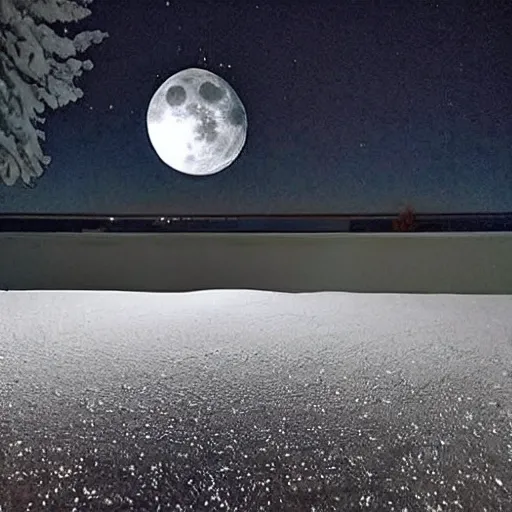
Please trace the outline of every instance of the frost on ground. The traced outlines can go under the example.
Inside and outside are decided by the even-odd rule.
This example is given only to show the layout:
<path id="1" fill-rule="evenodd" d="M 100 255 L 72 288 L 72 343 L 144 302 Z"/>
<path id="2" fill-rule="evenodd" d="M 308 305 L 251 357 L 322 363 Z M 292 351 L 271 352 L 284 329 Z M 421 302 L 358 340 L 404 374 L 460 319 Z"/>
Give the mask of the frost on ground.
<path id="1" fill-rule="evenodd" d="M 91 45 L 100 43 L 108 35 L 98 30 L 82 32 L 71 38 L 58 35 L 50 25 L 56 22 L 64 23 L 78 21 L 88 16 L 91 12 L 86 6 L 90 1 L 84 0 L 75 2 L 70 0 L 1 0 L 0 5 L 0 93 L 0 178 L 6 185 L 14 185 L 20 177 L 26 185 L 33 185 L 35 179 L 41 176 L 50 158 L 44 155 L 40 143 L 45 138 L 40 126 L 45 120 L 42 116 L 47 106 L 55 110 L 83 97 L 83 91 L 73 82 L 85 71 L 93 68 L 91 60 L 78 60 L 78 54 L 87 50 Z"/>
<path id="2" fill-rule="evenodd" d="M 329 293 L 295 294 L 235 290 L 169 294 L 106 292 L 0 292 L 0 489 L 0 506 L 12 511 L 14 502 L 32 510 L 158 510 L 358 510 L 391 511 L 512 510 L 512 297 Z"/>

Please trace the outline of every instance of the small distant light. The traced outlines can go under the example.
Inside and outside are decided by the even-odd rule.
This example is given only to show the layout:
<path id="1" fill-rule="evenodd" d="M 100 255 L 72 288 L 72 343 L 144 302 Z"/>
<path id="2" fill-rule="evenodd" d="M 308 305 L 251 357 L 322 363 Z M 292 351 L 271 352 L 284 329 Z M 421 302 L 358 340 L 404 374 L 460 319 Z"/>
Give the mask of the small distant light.
<path id="1" fill-rule="evenodd" d="M 113 105 L 111 105 L 113 104 L 109 105 L 109 109 L 112 110 L 113 109 Z"/>
<path id="2" fill-rule="evenodd" d="M 164 217 L 160 217 L 160 221 L 163 222 L 165 221 L 165 218 Z"/>
<path id="3" fill-rule="evenodd" d="M 112 222 L 115 220 L 114 217 L 109 217 L 109 220 Z"/>
<path id="4" fill-rule="evenodd" d="M 170 219 L 167 219 L 166 223 L 167 221 L 168 225 L 170 223 Z"/>

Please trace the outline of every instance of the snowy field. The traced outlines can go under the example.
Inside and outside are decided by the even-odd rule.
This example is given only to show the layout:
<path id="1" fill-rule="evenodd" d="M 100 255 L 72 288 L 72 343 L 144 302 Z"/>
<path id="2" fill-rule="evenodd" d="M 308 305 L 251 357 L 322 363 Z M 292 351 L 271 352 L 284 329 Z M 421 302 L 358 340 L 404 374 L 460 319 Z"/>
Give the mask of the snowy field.
<path id="1" fill-rule="evenodd" d="M 512 296 L 325 293 L 291 294 L 256 291 L 216 290 L 190 293 L 60 292 L 0 292 L 0 511 L 6 512 L 22 510 L 251 511 L 506 511 L 512 510 Z"/>

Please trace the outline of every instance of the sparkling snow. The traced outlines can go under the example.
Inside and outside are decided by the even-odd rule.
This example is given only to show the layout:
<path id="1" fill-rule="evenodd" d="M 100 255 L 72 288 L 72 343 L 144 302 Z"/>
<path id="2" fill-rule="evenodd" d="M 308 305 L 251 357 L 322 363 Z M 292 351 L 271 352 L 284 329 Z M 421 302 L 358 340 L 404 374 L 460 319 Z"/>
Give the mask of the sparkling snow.
<path id="1" fill-rule="evenodd" d="M 106 292 L 0 292 L 0 510 L 284 510 L 356 510 L 391 511 L 512 510 L 512 312 L 512 296 L 320 293 L 294 294 L 235 290 L 169 294 Z"/>

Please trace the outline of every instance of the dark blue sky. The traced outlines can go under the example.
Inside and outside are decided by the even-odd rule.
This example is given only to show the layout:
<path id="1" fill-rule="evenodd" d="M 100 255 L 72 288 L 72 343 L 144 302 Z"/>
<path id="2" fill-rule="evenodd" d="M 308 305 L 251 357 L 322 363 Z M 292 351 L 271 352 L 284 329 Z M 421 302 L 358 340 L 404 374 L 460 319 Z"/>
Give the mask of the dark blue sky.
<path id="1" fill-rule="evenodd" d="M 71 29 L 97 28 L 109 32 L 110 38 L 88 52 L 96 67 L 78 81 L 86 94 L 81 101 L 47 115 L 45 150 L 54 159 L 35 189 L 0 187 L 1 210 L 10 212 L 165 213 L 307 213 L 392 212 L 411 202 L 420 212 L 512 211 L 512 8 L 509 0 L 374 2 L 327 0 L 240 1 L 154 0 L 99 1 L 92 3 L 93 16 Z M 146 109 L 153 92 L 167 77 L 186 67 L 204 67 L 222 76 L 233 86 L 246 106 L 249 122 L 247 143 L 240 157 L 231 167 L 213 176 L 196 178 L 176 172 L 162 163 L 149 144 L 145 123 Z"/>

